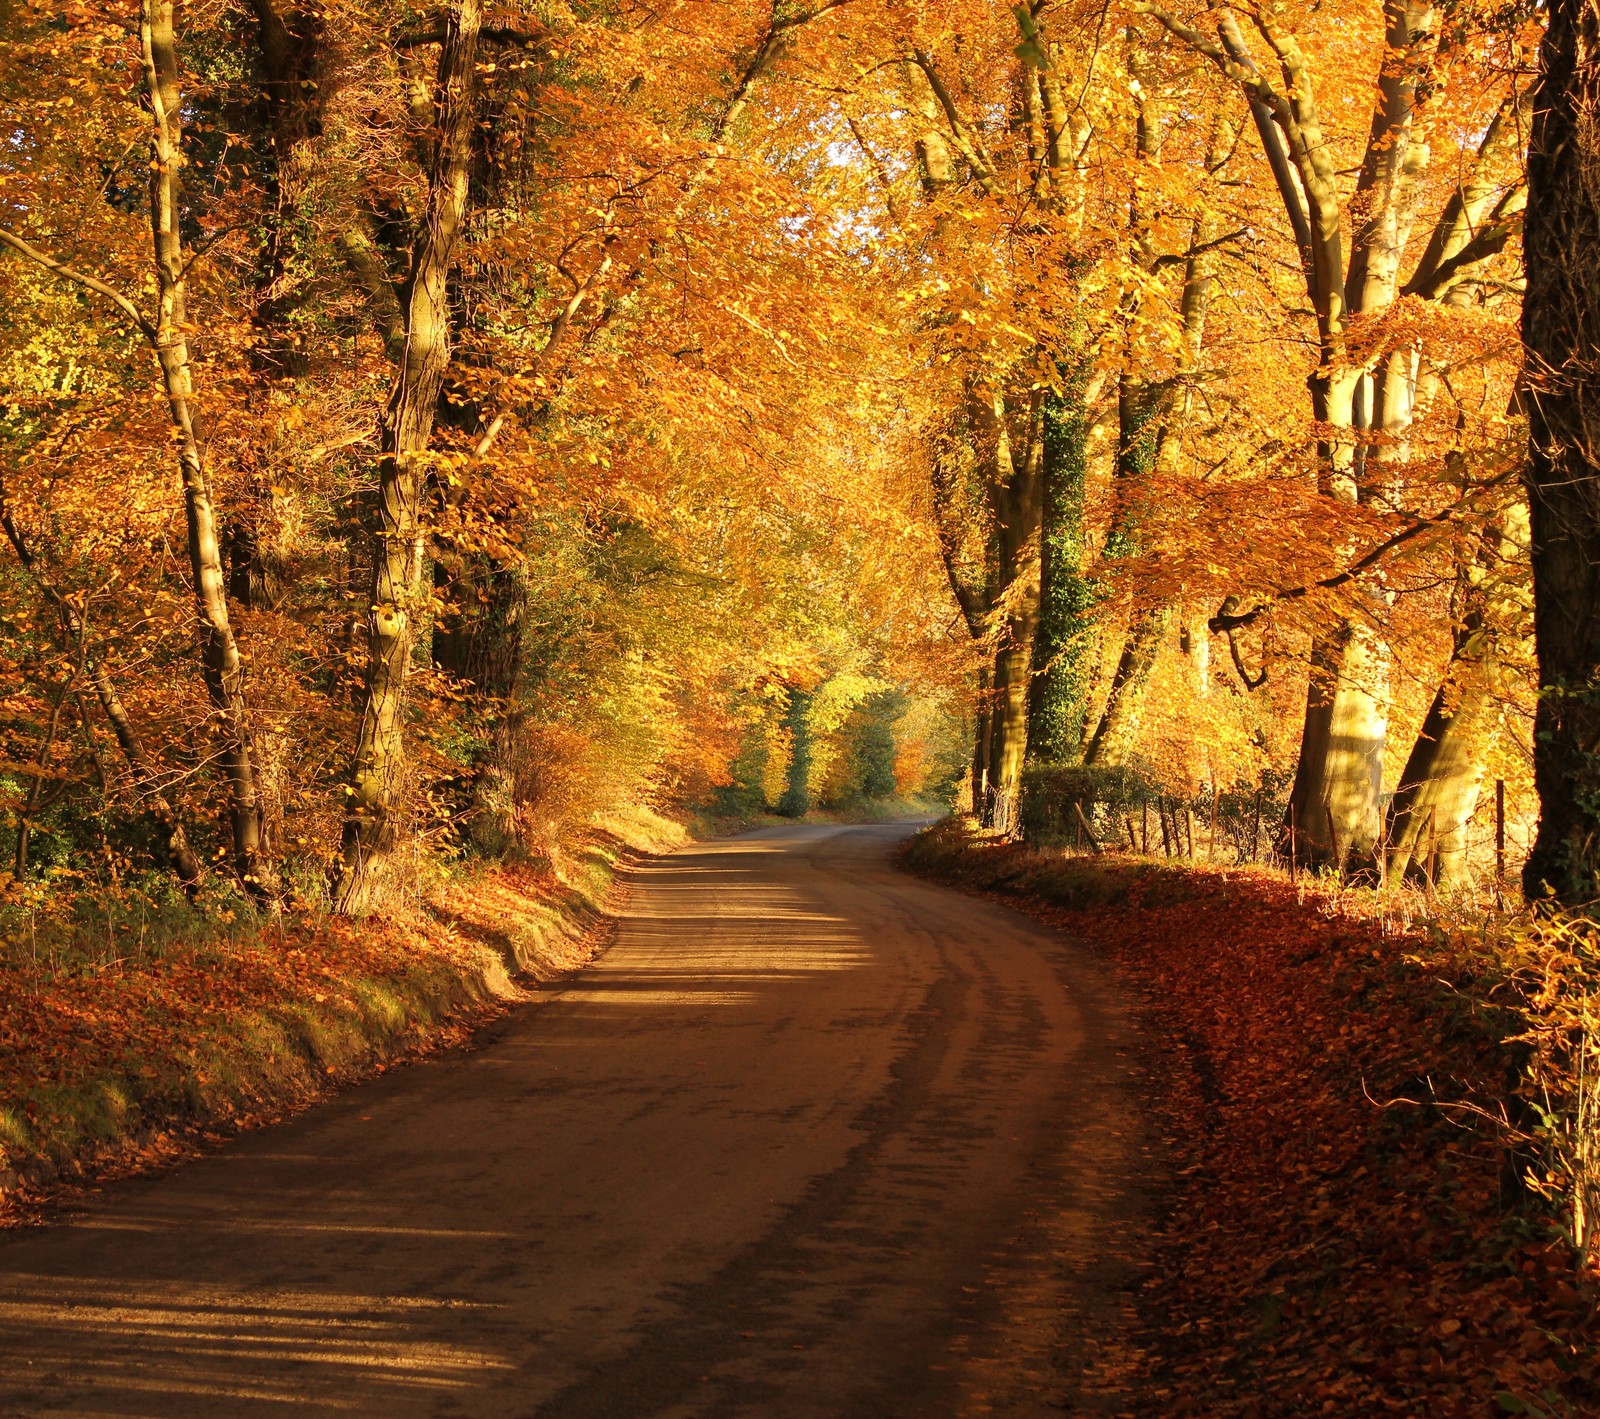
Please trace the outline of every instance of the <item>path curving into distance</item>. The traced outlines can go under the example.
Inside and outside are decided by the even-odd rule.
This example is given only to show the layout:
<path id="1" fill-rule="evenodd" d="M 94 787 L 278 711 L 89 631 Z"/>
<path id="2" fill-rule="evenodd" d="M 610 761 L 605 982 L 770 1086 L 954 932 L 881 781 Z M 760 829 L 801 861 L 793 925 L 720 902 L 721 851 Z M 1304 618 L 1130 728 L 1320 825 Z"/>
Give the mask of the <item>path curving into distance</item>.
<path id="1" fill-rule="evenodd" d="M 691 847 L 633 870 L 615 942 L 591 968 L 486 1031 L 479 1047 L 399 1070 L 166 1176 L 115 1186 L 60 1226 L 0 1235 L 0 1416 L 351 1416 L 552 1419 L 938 1419 L 1114 1413 L 1146 1208 L 1134 1031 L 1100 969 L 1080 950 L 1017 913 L 899 874 L 888 859 L 909 828 L 794 826 Z"/>

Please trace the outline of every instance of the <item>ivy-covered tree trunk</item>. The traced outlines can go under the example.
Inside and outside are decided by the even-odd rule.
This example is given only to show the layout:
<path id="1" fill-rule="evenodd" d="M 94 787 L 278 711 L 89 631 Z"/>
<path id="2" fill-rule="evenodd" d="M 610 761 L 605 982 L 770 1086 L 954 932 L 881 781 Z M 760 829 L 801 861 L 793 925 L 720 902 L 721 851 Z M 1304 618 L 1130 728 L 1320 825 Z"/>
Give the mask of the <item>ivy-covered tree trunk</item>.
<path id="1" fill-rule="evenodd" d="M 1092 668 L 1094 590 L 1084 566 L 1086 552 L 1084 508 L 1089 423 L 1087 405 L 1088 377 L 1086 360 L 1063 369 L 1063 388 L 1045 397 L 1042 418 L 1042 518 L 1040 540 L 1040 597 L 1029 710 L 1028 759 L 1051 763 L 1074 763 L 1081 757 Z"/>
<path id="2" fill-rule="evenodd" d="M 1530 431 L 1529 486 L 1536 643 L 1540 689 L 1534 736 L 1535 779 L 1541 802 L 1540 827 L 1523 875 L 1527 894 L 1587 906 L 1600 900 L 1600 372 L 1595 365 L 1600 351 L 1600 0 L 1551 0 L 1537 83 L 1528 167 L 1529 195 L 1524 240 L 1527 281 L 1521 326 L 1527 351 Z"/>
<path id="3" fill-rule="evenodd" d="M 782 816 L 800 818 L 811 810 L 810 776 L 812 757 L 811 731 L 809 713 L 812 697 L 808 693 L 792 688 L 783 724 L 789 736 L 790 751 L 785 790 L 775 810 Z"/>

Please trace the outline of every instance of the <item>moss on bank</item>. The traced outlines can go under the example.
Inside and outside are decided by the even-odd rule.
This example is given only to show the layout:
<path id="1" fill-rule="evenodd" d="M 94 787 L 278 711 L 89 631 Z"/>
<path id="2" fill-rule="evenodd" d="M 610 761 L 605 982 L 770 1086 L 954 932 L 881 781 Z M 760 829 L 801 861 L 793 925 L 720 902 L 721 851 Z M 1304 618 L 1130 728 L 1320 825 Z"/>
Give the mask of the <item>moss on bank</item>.
<path id="1" fill-rule="evenodd" d="M 308 916 L 223 928 L 120 953 L 113 961 L 45 960 L 13 948 L 0 957 L 0 1216 L 14 1214 L 64 1182 L 119 1174 L 191 1150 L 207 1137 L 283 1115 L 404 1058 L 462 1041 L 474 1027 L 589 960 L 603 940 L 604 908 L 619 866 L 631 855 L 665 850 L 685 840 L 681 827 L 649 813 L 603 823 L 591 839 L 553 870 L 497 865 L 444 877 L 407 912 L 355 922 Z"/>

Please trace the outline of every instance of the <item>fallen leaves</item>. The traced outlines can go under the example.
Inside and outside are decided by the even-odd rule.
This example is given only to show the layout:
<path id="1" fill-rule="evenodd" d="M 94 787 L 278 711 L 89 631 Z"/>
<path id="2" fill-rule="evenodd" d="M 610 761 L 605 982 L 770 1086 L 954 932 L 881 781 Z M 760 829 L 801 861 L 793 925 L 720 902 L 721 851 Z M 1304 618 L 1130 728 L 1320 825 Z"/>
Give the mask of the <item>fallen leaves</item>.
<path id="1" fill-rule="evenodd" d="M 423 911 L 357 923 L 325 918 L 288 918 L 251 936 L 173 942 L 116 970 L 41 970 L 23 957 L 0 955 L 0 996 L 7 1003 L 0 1024 L 0 1225 L 33 1217 L 41 1204 L 81 1184 L 163 1167 L 245 1129 L 271 1122 L 326 1095 L 329 1088 L 382 1071 L 395 1063 L 467 1042 L 475 1028 L 526 994 L 507 971 L 530 970 L 549 977 L 589 959 L 606 929 L 584 895 L 549 875 L 508 867 L 482 872 Z M 537 951 L 506 935 L 536 927 Z"/>
<path id="2" fill-rule="evenodd" d="M 1160 1361 L 1139 1414 L 1249 1419 L 1324 1413 L 1451 1416 L 1592 1414 L 1600 1403 L 1595 1276 L 1577 1275 L 1542 1200 L 1521 1188 L 1500 1136 L 1452 1101 L 1485 1106 L 1506 1095 L 1519 1064 L 1506 1022 L 1416 964 L 1421 935 L 1398 935 L 1356 909 L 1262 871 L 1081 859 L 976 841 L 947 826 L 921 838 L 907 855 L 913 868 L 1010 900 L 1102 952 L 1142 1000 L 1162 1095 L 1150 1102 L 1173 1159 L 1166 1220 L 1144 1306 Z"/>

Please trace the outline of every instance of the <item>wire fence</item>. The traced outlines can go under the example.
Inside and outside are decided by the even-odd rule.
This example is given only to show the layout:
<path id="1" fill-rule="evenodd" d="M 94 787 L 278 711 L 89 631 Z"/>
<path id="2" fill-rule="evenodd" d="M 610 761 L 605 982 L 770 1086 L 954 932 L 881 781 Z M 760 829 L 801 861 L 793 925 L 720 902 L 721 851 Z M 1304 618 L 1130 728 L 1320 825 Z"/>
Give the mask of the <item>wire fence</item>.
<path id="1" fill-rule="evenodd" d="M 1229 788 L 1202 782 L 1187 796 L 1132 767 L 1102 770 L 1062 766 L 1037 766 L 1025 774 L 1017 825 L 1021 837 L 1031 845 L 1064 847 L 1079 851 L 1120 851 L 1145 856 L 1231 864 L 1257 863 L 1294 874 L 1305 867 L 1291 834 L 1285 830 L 1291 774 L 1269 770 L 1257 783 L 1238 782 Z M 1473 815 L 1461 831 L 1462 856 L 1454 862 L 1458 886 L 1500 899 L 1519 892 L 1520 873 L 1531 844 L 1536 818 L 1508 801 L 1504 781 L 1486 783 Z M 1411 877 L 1430 889 L 1441 885 L 1441 830 L 1429 819 L 1423 823 Z M 1372 868 L 1381 877 L 1389 854 L 1387 841 L 1381 837 Z"/>

